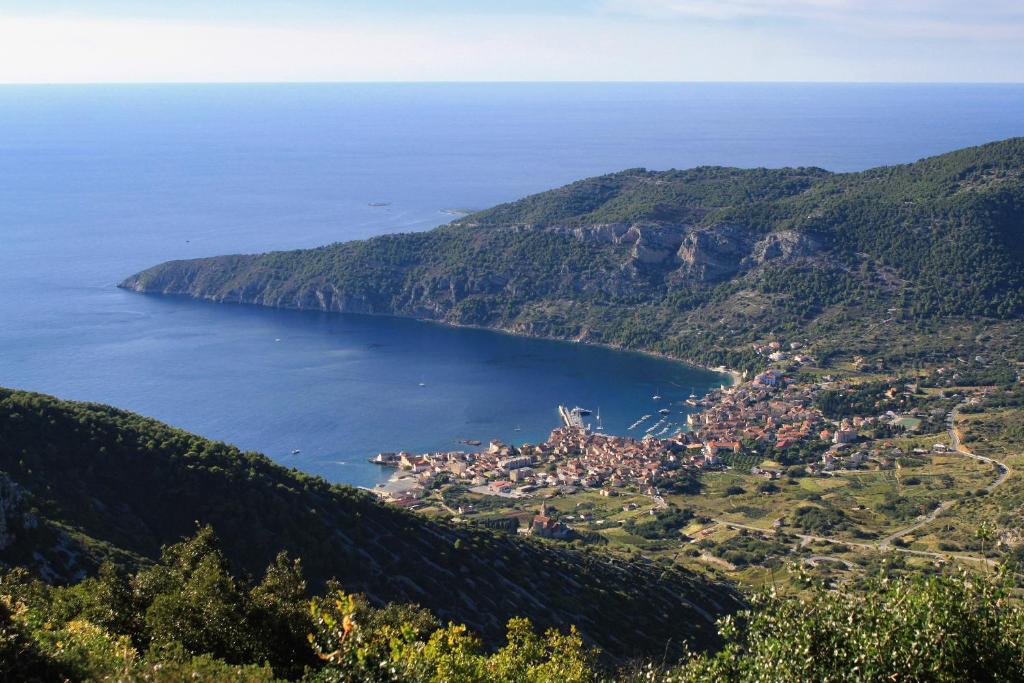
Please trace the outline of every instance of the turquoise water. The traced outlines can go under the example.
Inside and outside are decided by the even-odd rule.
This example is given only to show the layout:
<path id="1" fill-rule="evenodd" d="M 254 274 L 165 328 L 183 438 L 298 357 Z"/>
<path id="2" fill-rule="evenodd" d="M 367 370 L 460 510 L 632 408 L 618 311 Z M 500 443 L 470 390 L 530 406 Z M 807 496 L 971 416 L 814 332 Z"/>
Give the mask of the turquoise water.
<path id="1" fill-rule="evenodd" d="M 653 392 L 675 400 L 718 383 L 720 377 L 654 358 L 400 320 L 253 309 L 135 295 L 113 287 L 122 277 L 166 259 L 311 246 L 383 233 L 426 229 L 451 218 L 446 208 L 481 208 L 586 176 L 638 166 L 661 168 L 714 164 L 749 166 L 813 165 L 844 171 L 907 160 L 1024 133 L 1024 88 L 1017 86 L 937 86 L 537 84 L 533 85 L 412 85 L 0 87 L 0 384 L 76 398 L 113 403 L 344 482 L 371 485 L 383 474 L 364 459 L 379 450 L 453 448 L 458 438 L 537 440 L 557 423 L 557 403 L 599 408 L 609 431 L 621 431 L 643 413 L 654 413 Z"/>

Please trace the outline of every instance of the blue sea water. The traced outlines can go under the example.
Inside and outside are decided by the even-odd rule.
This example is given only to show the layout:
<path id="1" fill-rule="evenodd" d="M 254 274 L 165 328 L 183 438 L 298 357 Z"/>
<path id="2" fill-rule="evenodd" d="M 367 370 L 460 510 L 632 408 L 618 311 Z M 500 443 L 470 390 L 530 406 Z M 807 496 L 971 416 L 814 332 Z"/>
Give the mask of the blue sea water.
<path id="1" fill-rule="evenodd" d="M 365 458 L 380 450 L 448 448 L 461 438 L 537 441 L 556 423 L 558 402 L 599 408 L 609 431 L 621 431 L 643 413 L 655 413 L 654 392 L 676 401 L 721 382 L 718 375 L 639 355 L 393 319 L 264 310 L 137 295 L 115 289 L 117 280 L 164 259 L 305 247 L 389 232 L 423 230 L 450 219 L 449 209 L 480 208 L 596 174 L 640 166 L 658 169 L 706 164 L 748 166 L 813 165 L 844 172 L 903 161 L 1024 133 L 1024 87 L 991 85 L 551 84 L 324 85 L 0 86 L 0 384 L 115 404 L 338 480 L 368 486 L 383 477 Z"/>

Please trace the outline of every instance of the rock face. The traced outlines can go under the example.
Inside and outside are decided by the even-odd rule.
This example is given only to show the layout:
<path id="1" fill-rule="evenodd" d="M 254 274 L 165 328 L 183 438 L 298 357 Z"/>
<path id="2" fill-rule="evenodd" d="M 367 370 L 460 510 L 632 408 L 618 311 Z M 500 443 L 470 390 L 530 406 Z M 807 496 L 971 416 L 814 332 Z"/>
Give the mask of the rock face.
<path id="1" fill-rule="evenodd" d="M 647 265 L 675 265 L 677 261 L 677 252 L 683 239 L 683 235 L 688 226 L 635 226 L 630 230 L 636 235 L 633 244 L 632 258 L 640 264 Z"/>
<path id="2" fill-rule="evenodd" d="M 680 272 L 685 278 L 709 282 L 718 282 L 729 278 L 739 271 L 744 260 L 749 254 L 754 241 L 754 235 L 750 231 L 740 226 L 726 224 L 713 227 L 695 230 L 687 234 L 678 250 L 678 257 L 681 263 Z"/>
<path id="3" fill-rule="evenodd" d="M 814 256 L 823 250 L 822 240 L 810 234 L 788 230 L 769 233 L 754 245 L 750 258 L 751 262 L 761 265 L 768 261 L 777 261 L 788 262 L 801 257 Z"/>

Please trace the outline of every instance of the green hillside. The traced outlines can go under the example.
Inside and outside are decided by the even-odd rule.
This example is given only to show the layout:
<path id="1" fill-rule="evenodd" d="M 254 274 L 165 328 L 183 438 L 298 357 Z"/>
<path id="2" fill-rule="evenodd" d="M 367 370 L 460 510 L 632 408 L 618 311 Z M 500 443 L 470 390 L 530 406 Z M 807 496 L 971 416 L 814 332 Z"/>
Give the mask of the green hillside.
<path id="1" fill-rule="evenodd" d="M 121 286 L 143 292 L 181 294 L 210 300 L 292 308 L 406 316 L 662 352 L 686 360 L 737 367 L 756 367 L 748 342 L 775 333 L 822 343 L 817 353 L 886 353 L 893 338 L 905 338 L 977 315 L 991 321 L 1019 320 L 1024 310 L 1024 139 L 1019 138 L 959 151 L 909 164 L 838 175 L 819 169 L 736 169 L 712 167 L 660 172 L 635 169 L 578 182 L 471 215 L 430 232 L 387 236 L 307 250 L 169 262 L 126 279 Z M 847 340 L 842 350 L 828 343 L 839 334 Z M 887 328 L 880 336 L 875 328 L 883 321 Z"/>
<path id="2" fill-rule="evenodd" d="M 623 560 L 541 541 L 531 541 L 469 525 L 438 523 L 382 504 L 368 494 L 277 466 L 264 456 L 205 439 L 128 412 L 94 404 L 69 402 L 38 394 L 0 388 L 0 563 L 29 569 L 52 582 L 67 582 L 94 573 L 103 558 L 129 568 L 145 567 L 160 556 L 161 547 L 196 533 L 197 526 L 211 525 L 221 539 L 224 555 L 236 570 L 258 577 L 282 550 L 302 561 L 305 576 L 318 591 L 333 577 L 348 592 L 366 594 L 374 603 L 415 602 L 443 618 L 465 623 L 494 643 L 511 617 L 528 617 L 541 627 L 576 624 L 585 638 L 616 657 L 661 652 L 670 639 L 677 644 L 686 636 L 699 648 L 714 641 L 714 617 L 740 606 L 734 590 L 672 567 Z"/>

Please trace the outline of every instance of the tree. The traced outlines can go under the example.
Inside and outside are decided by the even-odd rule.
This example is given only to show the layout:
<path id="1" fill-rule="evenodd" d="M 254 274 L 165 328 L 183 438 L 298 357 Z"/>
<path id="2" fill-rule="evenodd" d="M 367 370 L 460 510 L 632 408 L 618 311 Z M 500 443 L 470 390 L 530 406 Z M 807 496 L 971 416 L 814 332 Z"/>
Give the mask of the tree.
<path id="1" fill-rule="evenodd" d="M 874 581 L 863 592 L 847 586 L 836 590 L 816 589 L 807 597 L 761 594 L 753 601 L 751 610 L 721 621 L 720 631 L 726 646 L 717 654 L 697 656 L 665 681 L 823 681 L 958 681 L 969 680 L 1018 681 L 1024 664 L 1024 611 L 1018 603 L 1011 602 L 1004 583 L 974 574 L 960 573 L 950 576 Z"/>

